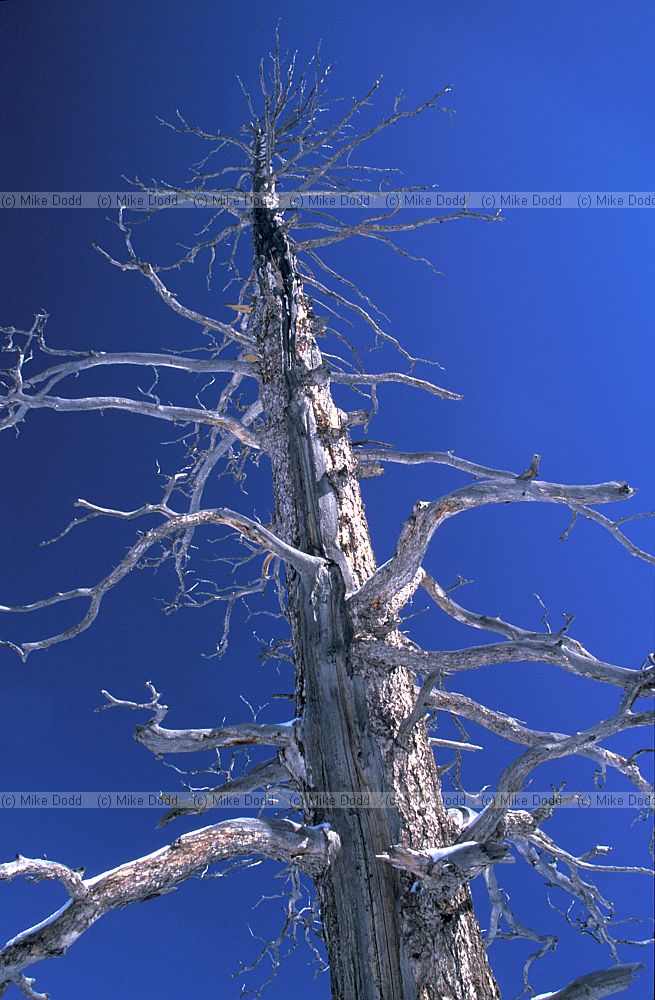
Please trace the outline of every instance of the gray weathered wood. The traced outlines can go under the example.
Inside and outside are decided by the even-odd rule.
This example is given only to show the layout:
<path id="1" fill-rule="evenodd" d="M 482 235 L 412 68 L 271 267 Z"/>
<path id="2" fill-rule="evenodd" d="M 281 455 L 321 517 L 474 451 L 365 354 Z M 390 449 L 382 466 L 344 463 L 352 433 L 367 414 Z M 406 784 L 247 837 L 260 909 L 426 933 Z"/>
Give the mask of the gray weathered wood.
<path id="1" fill-rule="evenodd" d="M 436 892 L 410 893 L 412 879 L 376 858 L 402 839 L 417 849 L 451 841 L 455 830 L 442 805 L 434 759 L 424 733 L 416 734 L 405 751 L 395 739 L 400 724 L 413 705 L 414 682 L 407 668 L 381 673 L 356 647 L 346 598 L 376 571 L 355 471 L 356 465 L 344 421 L 324 381 L 310 376 L 323 365 L 314 335 L 313 316 L 275 202 L 273 178 L 263 133 L 259 143 L 255 190 L 270 193 L 270 204 L 254 210 L 254 234 L 258 290 L 253 317 L 261 357 L 262 397 L 268 418 L 265 447 L 271 459 L 276 502 L 275 531 L 285 542 L 324 561 L 313 578 L 289 572 L 289 604 L 296 658 L 297 716 L 303 718 L 302 741 L 309 790 L 365 796 L 370 793 L 395 795 L 396 807 L 368 809 L 315 809 L 311 822 L 329 822 L 341 845 L 318 883 L 335 1000 L 489 1000 L 498 996 L 466 888 L 446 908 Z"/>

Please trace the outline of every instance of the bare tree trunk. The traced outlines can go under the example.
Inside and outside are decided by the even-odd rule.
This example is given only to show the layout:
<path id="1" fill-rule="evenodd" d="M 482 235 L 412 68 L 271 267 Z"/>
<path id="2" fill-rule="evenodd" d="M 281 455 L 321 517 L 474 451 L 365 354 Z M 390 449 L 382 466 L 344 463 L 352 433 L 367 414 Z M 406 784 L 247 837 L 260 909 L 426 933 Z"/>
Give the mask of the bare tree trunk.
<path id="1" fill-rule="evenodd" d="M 314 584 L 288 570 L 289 608 L 295 648 L 297 716 L 304 719 L 302 734 L 306 788 L 317 793 L 348 793 L 352 800 L 393 796 L 394 808 L 332 808 L 321 800 L 306 819 L 313 823 L 328 821 L 340 837 L 341 849 L 318 884 L 335 1000 L 484 1000 L 500 996 L 489 968 L 468 889 L 461 889 L 449 905 L 428 890 L 410 893 L 411 879 L 375 858 L 395 842 L 417 849 L 453 842 L 456 831 L 443 806 L 434 759 L 423 729 L 417 729 L 405 750 L 398 745 L 398 729 L 415 704 L 415 686 L 408 669 L 380 670 L 354 647 L 355 632 L 345 596 L 373 573 L 375 565 L 348 432 L 347 415 L 335 406 L 315 337 L 316 323 L 278 214 L 266 151 L 260 139 L 255 192 L 270 194 L 270 205 L 255 209 L 254 235 L 258 289 L 254 321 L 262 358 L 262 397 L 269 420 L 266 443 L 272 460 L 276 508 L 275 532 L 287 542 L 328 562 Z"/>

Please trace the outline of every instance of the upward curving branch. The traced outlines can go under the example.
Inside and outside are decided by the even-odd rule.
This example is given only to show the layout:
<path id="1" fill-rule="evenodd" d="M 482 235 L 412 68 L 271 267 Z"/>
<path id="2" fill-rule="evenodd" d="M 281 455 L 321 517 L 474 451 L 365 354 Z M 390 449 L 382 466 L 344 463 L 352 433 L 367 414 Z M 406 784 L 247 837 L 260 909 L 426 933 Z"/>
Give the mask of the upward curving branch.
<path id="1" fill-rule="evenodd" d="M 489 708 L 460 693 L 438 690 L 433 690 L 428 701 L 428 708 L 432 711 L 443 711 L 466 719 L 505 739 L 528 747 L 540 744 L 554 744 L 569 738 L 566 734 L 530 729 L 512 716 Z M 599 772 L 602 776 L 608 767 L 614 768 L 624 774 L 640 792 L 647 796 L 655 795 L 655 791 L 650 783 L 641 773 L 634 757 L 628 758 L 602 747 L 586 744 L 581 746 L 577 753 L 595 762 L 599 767 Z"/>
<path id="2" fill-rule="evenodd" d="M 529 748 L 505 768 L 500 777 L 492 801 L 466 828 L 459 839 L 484 841 L 492 835 L 505 815 L 509 812 L 513 796 L 520 791 L 529 774 L 540 764 L 577 753 L 615 734 L 632 728 L 652 726 L 655 722 L 655 711 L 645 711 L 634 713 L 629 710 L 624 710 L 582 731 L 562 739 L 539 742 Z"/>
<path id="3" fill-rule="evenodd" d="M 144 901 L 174 890 L 181 883 L 205 870 L 209 866 L 225 859 L 249 855 L 259 855 L 294 865 L 315 875 L 329 862 L 330 855 L 337 847 L 336 834 L 323 827 L 308 827 L 286 820 L 244 818 L 226 821 L 182 835 L 167 846 L 97 876 L 81 881 L 74 871 L 58 865 L 58 878 L 75 889 L 75 895 L 57 911 L 38 924 L 16 935 L 0 951 L 0 996 L 4 995 L 12 983 L 22 989 L 23 970 L 44 959 L 61 956 L 87 930 L 106 913 L 129 904 Z M 43 863 L 29 863 L 25 858 L 0 867 L 0 878 L 7 869 L 13 878 L 13 865 L 18 868 L 46 876 Z"/>
<path id="4" fill-rule="evenodd" d="M 393 557 L 375 572 L 350 599 L 354 614 L 362 618 L 373 617 L 388 605 L 399 611 L 395 598 L 402 592 L 405 603 L 421 581 L 421 564 L 434 534 L 444 521 L 457 514 L 486 505 L 519 502 L 542 502 L 560 504 L 587 514 L 591 505 L 630 499 L 636 492 L 625 482 L 610 482 L 586 486 L 559 484 L 527 479 L 518 474 L 513 480 L 496 477 L 461 488 L 436 501 L 430 502 L 417 502 L 399 537 Z M 638 549 L 623 536 L 619 540 L 634 554 L 655 565 L 655 557 Z M 604 527 L 615 526 L 609 519 L 605 519 Z"/>

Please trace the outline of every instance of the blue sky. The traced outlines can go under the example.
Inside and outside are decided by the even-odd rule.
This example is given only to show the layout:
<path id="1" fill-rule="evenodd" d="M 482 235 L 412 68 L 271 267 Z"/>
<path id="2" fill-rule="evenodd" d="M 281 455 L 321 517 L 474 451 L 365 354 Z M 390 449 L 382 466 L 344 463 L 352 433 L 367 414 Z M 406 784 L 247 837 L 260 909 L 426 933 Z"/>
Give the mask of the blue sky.
<path id="1" fill-rule="evenodd" d="M 378 162 L 403 167 L 407 183 L 439 184 L 442 190 L 648 191 L 653 178 L 651 5 L 595 3 L 332 4 L 329 10 L 295 0 L 278 7 L 207 2 L 58 3 L 6 0 L 0 7 L 0 32 L 5 42 L 0 107 L 2 190 L 121 190 L 124 175 L 182 181 L 200 146 L 156 123 L 180 111 L 203 127 L 236 131 L 247 114 L 234 74 L 254 83 L 259 55 L 269 50 L 278 16 L 283 45 L 309 56 L 320 38 L 325 60 L 336 62 L 329 91 L 335 97 L 362 94 L 382 72 L 385 81 L 376 106 L 384 114 L 401 87 L 412 104 L 451 82 L 454 123 L 442 114 L 411 122 L 374 140 L 369 154 Z M 389 328 L 415 353 L 440 360 L 442 384 L 465 395 L 462 403 L 420 398 L 401 387 L 386 388 L 370 436 L 410 449 L 447 449 L 481 463 L 519 470 L 539 451 L 545 480 L 582 483 L 624 478 L 640 490 L 628 513 L 655 508 L 652 447 L 653 293 L 652 222 L 647 210 L 512 211 L 503 224 L 452 223 L 407 238 L 406 247 L 433 260 L 443 277 L 376 249 L 352 243 L 332 257 L 389 315 Z M 0 649 L 0 788 L 70 790 L 176 788 L 178 779 L 130 739 L 137 715 L 94 712 L 101 688 L 138 700 L 149 678 L 163 691 L 173 726 L 210 725 L 249 717 L 240 695 L 259 706 L 290 685 L 287 667 L 262 666 L 254 630 L 265 635 L 267 619 L 237 620 L 232 648 L 224 660 L 202 658 L 217 640 L 216 608 L 164 616 L 157 600 L 172 595 L 175 580 L 164 572 L 135 574 L 111 595 L 93 629 L 22 664 Z M 155 458 L 172 463 L 171 431 L 141 417 L 32 413 L 18 436 L 3 434 L 0 506 L 0 602 L 27 601 L 100 578 L 133 536 L 125 525 L 85 525 L 56 546 L 37 547 L 69 522 L 77 496 L 126 508 L 156 498 Z M 593 525 L 580 525 L 562 545 L 565 511 L 529 505 L 482 510 L 444 525 L 426 562 L 445 584 L 460 574 L 476 582 L 460 593 L 467 607 L 539 628 L 538 592 L 553 614 L 576 613 L 572 634 L 601 658 L 635 668 L 653 647 L 651 573 Z M 240 995 L 232 973 L 257 952 L 251 933 L 282 917 L 280 905 L 250 912 L 259 895 L 279 891 L 269 864 L 243 875 L 186 885 L 171 896 L 103 918 L 66 956 L 36 967 L 37 986 L 58 997 L 146 996 L 154 981 L 162 1000 L 197 995 L 197 983 L 217 999 Z M 148 351 L 196 346 L 195 332 L 161 305 L 145 282 L 109 267 L 90 246 L 93 240 L 118 252 L 117 233 L 101 211 L 3 211 L 0 250 L 3 293 L 0 325 L 28 326 L 37 308 L 49 311 L 48 339 L 59 348 Z M 157 830 L 153 811 L 5 812 L 0 845 L 3 861 L 18 852 L 86 865 L 90 875 L 155 849 L 176 834 Z M 616 693 L 536 664 L 477 670 L 450 685 L 537 728 L 579 729 L 614 711 Z M 535 992 L 557 989 L 574 976 L 612 962 L 599 945 L 574 933 L 546 903 L 540 879 L 520 863 L 499 870 L 524 924 L 561 935 L 558 950 L 533 968 Z M 450 469 L 393 470 L 363 486 L 379 561 L 390 556 L 399 527 L 416 499 L 430 499 L 466 481 Z M 565 809 L 546 827 L 562 846 L 579 854 L 595 843 L 614 843 L 617 863 L 647 864 L 645 827 L 624 810 L 598 810 L 580 817 Z M 2 941 L 56 909 L 64 899 L 58 885 L 5 885 L 0 913 Z M 268 997 L 327 997 L 327 978 L 312 982 L 309 957 L 300 947 L 268 989 Z M 412 620 L 412 634 L 428 648 L 456 648 L 479 640 L 434 611 Z M 472 789 L 493 781 L 515 751 L 471 727 L 472 737 L 488 749 L 469 762 L 464 784 Z M 623 916 L 650 914 L 649 879 L 636 876 L 599 882 Z M 201 270 L 175 276 L 174 286 L 189 301 L 228 322 L 220 280 L 209 293 Z M 505 996 L 517 995 L 526 944 L 499 942 L 490 953 Z M 271 505 L 262 474 L 243 498 L 220 482 L 211 496 L 266 519 Z M 535 788 L 569 777 L 569 786 L 592 787 L 591 766 L 569 761 L 539 771 Z M 31 638 L 54 622 L 46 618 L 0 622 L 3 638 Z M 171 258 L 182 220 L 167 218 L 158 231 L 157 256 Z M 630 524 L 631 537 L 652 549 L 652 521 Z M 647 974 L 625 996 L 649 996 Z M 625 737 L 608 745 L 630 751 L 644 742 Z M 261 718 L 277 719 L 285 703 L 272 701 Z M 625 948 L 625 961 L 649 960 L 642 950 Z"/>

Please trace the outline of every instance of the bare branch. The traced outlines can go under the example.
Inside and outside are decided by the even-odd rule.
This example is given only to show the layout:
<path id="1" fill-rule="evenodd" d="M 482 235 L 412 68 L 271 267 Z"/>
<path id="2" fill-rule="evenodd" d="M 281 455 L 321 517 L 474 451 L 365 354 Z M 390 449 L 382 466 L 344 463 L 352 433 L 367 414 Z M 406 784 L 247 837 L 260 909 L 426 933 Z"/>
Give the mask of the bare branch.
<path id="1" fill-rule="evenodd" d="M 248 745 L 269 745 L 286 748 L 292 741 L 294 720 L 288 723 L 270 724 L 247 722 L 208 729 L 191 729 L 181 730 L 165 729 L 155 724 L 148 724 L 137 727 L 134 739 L 155 754 L 195 752 L 202 749 L 210 749 Z"/>
<path id="2" fill-rule="evenodd" d="M 337 228 L 331 235 L 301 241 L 296 246 L 297 251 L 311 250 L 339 243 L 354 236 L 369 237 L 375 238 L 388 233 L 407 232 L 428 226 L 436 225 L 457 220 L 468 219 L 490 222 L 503 221 L 501 216 L 497 214 L 491 215 L 473 212 L 463 209 L 453 213 L 434 216 L 429 216 L 403 222 L 386 222 L 380 223 L 373 219 L 365 220 L 352 226 Z M 402 254 L 402 250 L 393 244 L 391 248 Z M 387 214 L 389 219 L 396 214 L 395 210 Z"/>
<path id="3" fill-rule="evenodd" d="M 428 742 L 431 746 L 439 748 L 444 748 L 468 751 L 474 751 L 483 750 L 482 746 L 473 744 L 466 742 L 430 737 Z"/>
<path id="4" fill-rule="evenodd" d="M 631 984 L 635 974 L 644 967 L 641 963 L 615 966 L 608 969 L 594 971 L 580 977 L 559 991 L 536 995 L 532 1000 L 596 1000 L 625 991 Z"/>
<path id="5" fill-rule="evenodd" d="M 49 994 L 37 993 L 33 988 L 35 980 L 32 978 L 26 977 L 21 974 L 16 977 L 13 981 L 19 989 L 28 1000 L 49 1000 Z M 0 986 L 0 996 L 4 995 L 9 982 L 3 987 Z"/>
<path id="6" fill-rule="evenodd" d="M 11 862 L 0 864 L 0 881 L 10 881 L 17 876 L 27 876 L 29 881 L 37 882 L 43 880 L 56 880 L 60 881 L 72 899 L 82 899 L 87 893 L 87 889 L 79 872 L 59 863 L 45 859 L 32 859 L 17 855 L 15 860 Z"/>
<path id="7" fill-rule="evenodd" d="M 518 793 L 529 773 L 542 763 L 579 753 L 584 748 L 596 745 L 599 741 L 617 733 L 631 728 L 652 725 L 655 720 L 655 713 L 651 711 L 633 713 L 628 711 L 619 713 L 563 740 L 539 743 L 529 748 L 504 769 L 497 784 L 497 789 L 492 800 L 465 830 L 466 840 L 486 841 L 493 835 L 500 821 L 509 810 L 512 796 Z"/>
<path id="8" fill-rule="evenodd" d="M 331 369 L 329 376 L 330 382 L 347 385 L 368 385 L 377 386 L 384 383 L 397 383 L 420 389 L 445 399 L 458 400 L 464 399 L 461 395 L 442 388 L 428 381 L 420 379 L 401 373 L 390 372 L 382 373 L 344 373 Z M 365 456 L 368 458 L 368 451 Z"/>
<path id="9" fill-rule="evenodd" d="M 432 690 L 440 678 L 453 673 L 478 669 L 485 666 L 504 663 L 543 662 L 555 665 L 575 674 L 630 690 L 637 688 L 643 693 L 655 687 L 655 672 L 623 668 L 597 659 L 575 640 L 547 634 L 534 634 L 529 637 L 456 650 L 426 651 L 408 648 L 400 652 L 396 647 L 375 641 L 366 642 L 366 648 L 379 662 L 396 663 L 402 660 L 404 665 L 421 674 L 427 674 L 421 694 L 421 705 L 417 707 L 418 716 L 425 710 Z"/>
<path id="10" fill-rule="evenodd" d="M 157 824 L 160 829 L 177 818 L 193 815 L 201 815 L 210 810 L 222 801 L 228 801 L 223 796 L 244 795 L 259 789 L 270 791 L 280 789 L 289 782 L 291 775 L 277 756 L 256 765 L 238 777 L 227 781 L 220 785 L 212 788 L 193 789 L 193 804 L 188 806 L 176 806 L 163 815 Z"/>
<path id="11" fill-rule="evenodd" d="M 176 115 L 180 125 L 175 125 L 166 121 L 159 117 L 157 119 L 160 124 L 177 132 L 191 134 L 203 139 L 222 144 L 236 147 L 250 159 L 253 154 L 249 145 L 241 140 L 223 133 L 209 133 L 196 126 L 191 125 L 182 115 L 178 109 Z"/>
<path id="12" fill-rule="evenodd" d="M 536 480 L 526 481 L 515 477 L 514 481 L 496 479 L 474 483 L 451 493 L 438 501 L 417 503 L 403 528 L 393 557 L 376 571 L 349 600 L 357 613 L 364 614 L 380 609 L 404 588 L 417 581 L 422 560 L 436 530 L 445 520 L 461 512 L 485 505 L 516 502 L 541 502 L 554 503 L 586 509 L 588 504 L 608 503 L 630 498 L 636 492 L 625 483 L 615 482 L 583 486 L 548 483 Z M 655 562 L 655 557 L 645 556 L 650 561 Z"/>
<path id="13" fill-rule="evenodd" d="M 508 652 L 507 662 L 511 662 L 514 658 L 552 663 L 574 673 L 607 683 L 612 683 L 625 688 L 627 701 L 624 707 L 631 707 L 636 698 L 651 691 L 655 680 L 655 665 L 649 657 L 640 670 L 623 668 L 599 660 L 576 640 L 567 635 L 568 621 L 558 633 L 536 633 L 504 621 L 498 617 L 493 618 L 470 611 L 458 605 L 440 585 L 426 573 L 422 574 L 420 583 L 440 609 L 459 622 L 472 627 L 498 633 L 506 637 L 511 642 L 472 648 L 476 651 L 467 657 L 465 650 L 459 661 L 457 651 L 444 653 L 448 670 L 448 656 L 453 658 L 453 669 L 468 669 L 491 662 L 502 662 L 492 658 L 504 649 Z M 417 659 L 412 667 L 419 671 L 437 669 L 441 661 L 429 659 L 431 654 L 420 652 L 419 656 L 424 657 L 423 666 Z M 409 650 L 409 657 L 413 656 L 414 650 Z M 387 651 L 387 657 L 394 654 Z"/>
<path id="14" fill-rule="evenodd" d="M 549 951 L 554 951 L 557 944 L 557 938 L 552 935 L 542 935 L 520 922 L 511 909 L 509 900 L 505 892 L 499 886 L 493 867 L 488 867 L 483 873 L 491 905 L 491 912 L 489 922 L 489 929 L 485 938 L 485 946 L 488 950 L 496 939 L 512 939 L 521 938 L 535 942 L 540 946 L 537 951 L 527 956 L 523 968 L 523 980 L 526 990 L 532 992 L 529 980 L 530 969 L 533 963 L 542 957 Z M 504 919 L 509 929 L 505 931 L 501 930 L 501 922 Z"/>
<path id="15" fill-rule="evenodd" d="M 633 518 L 621 518 L 618 522 L 614 522 L 600 513 L 586 506 L 574 502 L 569 505 L 574 514 L 579 514 L 585 518 L 604 527 L 630 554 L 655 566 L 655 556 L 638 547 L 621 531 L 617 525 Z M 636 516 L 651 516 L 647 513 L 644 513 Z"/>
<path id="16" fill-rule="evenodd" d="M 573 921 L 566 912 L 565 916 L 568 923 L 589 934 L 597 941 L 606 945 L 609 949 L 614 961 L 619 962 L 617 946 L 620 942 L 611 933 L 613 913 L 613 905 L 604 898 L 596 885 L 583 881 L 575 865 L 569 865 L 570 873 L 566 874 L 558 869 L 556 860 L 550 860 L 537 850 L 528 840 L 516 837 L 514 841 L 519 852 L 533 869 L 543 876 L 547 885 L 556 887 L 573 896 L 582 906 L 587 915 Z M 631 944 L 640 944 L 632 940 Z"/>
<path id="17" fill-rule="evenodd" d="M 293 729 L 296 719 L 286 723 L 268 724 L 248 722 L 207 729 L 188 729 L 178 730 L 162 728 L 160 724 L 169 708 L 159 702 L 160 695 L 148 681 L 153 698 L 147 703 L 138 703 L 117 699 L 104 690 L 100 693 L 110 702 L 95 710 L 102 711 L 116 706 L 136 710 L 155 710 L 155 716 L 147 723 L 136 728 L 134 739 L 158 756 L 168 753 L 186 753 L 219 748 L 261 744 L 287 748 L 293 740 Z"/>
<path id="18" fill-rule="evenodd" d="M 205 487 L 210 476 L 220 459 L 229 453 L 236 439 L 234 435 L 218 427 L 213 427 L 210 433 L 210 439 L 206 451 L 198 455 L 193 469 L 188 478 L 190 497 L 188 512 L 195 513 L 200 510 Z M 175 557 L 176 571 L 182 587 L 184 578 L 184 567 L 195 532 L 189 531 L 175 543 Z M 257 400 L 247 408 L 241 419 L 241 424 L 248 427 L 260 416 L 263 408 L 261 401 Z M 222 412 L 230 394 L 235 387 L 234 382 L 241 377 L 236 376 L 223 392 L 217 408 Z M 228 621 L 226 615 L 226 626 Z"/>
<path id="19" fill-rule="evenodd" d="M 160 726 L 169 708 L 160 702 L 161 696 L 152 683 L 146 682 L 152 698 L 148 702 L 140 703 L 117 699 L 106 691 L 101 692 L 108 702 L 95 710 L 99 712 L 114 707 L 154 711 L 153 720 L 136 728 L 134 738 L 158 757 L 171 753 L 184 753 L 223 748 L 237 748 L 255 745 L 270 745 L 279 747 L 281 752 L 275 757 L 258 765 L 236 778 L 231 778 L 218 787 L 194 790 L 194 805 L 174 808 L 164 815 L 159 823 L 160 827 L 181 816 L 201 814 L 212 808 L 218 795 L 247 793 L 256 789 L 278 787 L 295 778 L 300 758 L 296 735 L 298 720 L 279 724 L 244 723 L 210 729 L 166 730 Z M 231 767 L 225 774 L 232 774 Z"/>
<path id="20" fill-rule="evenodd" d="M 479 704 L 463 694 L 433 689 L 427 707 L 433 711 L 444 711 L 463 717 L 512 742 L 527 746 L 533 746 L 543 743 L 552 743 L 568 739 L 567 734 L 529 729 L 514 717 Z M 653 795 L 653 787 L 641 773 L 634 760 L 598 746 L 584 746 L 579 749 L 578 754 L 594 761 L 604 770 L 611 767 L 623 773 L 635 786 L 638 790 L 646 795 Z"/>
<path id="21" fill-rule="evenodd" d="M 564 861 L 571 867 L 592 871 L 611 873 L 636 874 L 644 874 L 655 878 L 655 871 L 650 868 L 635 866 L 596 864 L 586 860 L 586 856 L 576 857 L 558 846 L 547 834 L 539 829 L 530 834 L 526 834 L 524 838 L 550 854 L 555 858 Z M 587 855 L 601 852 L 598 847 L 595 851 L 587 852 Z"/>
<path id="22" fill-rule="evenodd" d="M 379 448 L 369 448 L 366 442 L 354 443 L 360 445 L 357 449 L 357 454 L 361 461 L 367 461 L 388 462 L 408 465 L 432 463 L 445 465 L 470 474 L 479 479 L 505 479 L 514 481 L 517 477 L 515 473 L 509 471 L 489 468 L 455 456 L 452 451 L 442 452 L 420 452 L 414 453 L 400 452 L 391 447 Z"/>
<path id="23" fill-rule="evenodd" d="M 218 320 L 199 313 L 182 305 L 175 296 L 162 281 L 151 264 L 138 261 L 135 257 L 127 262 L 122 262 L 115 259 L 100 247 L 94 244 L 95 247 L 108 262 L 124 271 L 131 270 L 141 273 L 149 280 L 163 301 L 176 313 L 208 330 L 212 330 L 221 334 L 227 339 L 250 347 L 254 346 L 254 339 L 240 332 L 233 327 Z"/>
<path id="24" fill-rule="evenodd" d="M 278 174 L 283 177 L 300 159 L 309 157 L 315 153 L 321 152 L 340 136 L 351 119 L 357 114 L 360 109 L 369 103 L 370 99 L 379 88 L 382 81 L 377 79 L 366 94 L 353 102 L 344 116 L 328 130 L 319 134 L 319 139 L 313 143 L 302 142 L 297 153 L 287 159 Z M 322 163 L 318 173 L 314 172 L 306 181 L 305 187 L 314 183 L 327 170 L 331 168 L 326 165 L 322 170 Z"/>
<path id="25" fill-rule="evenodd" d="M 428 712 L 439 710 L 462 716 L 505 738 L 527 746 L 565 741 L 569 739 L 565 734 L 527 729 L 514 717 L 487 708 L 461 694 L 435 689 L 451 671 L 475 669 L 486 664 L 505 662 L 549 662 L 581 676 L 622 686 L 629 692 L 644 694 L 652 689 L 655 682 L 653 671 L 629 670 L 599 661 L 573 639 L 527 633 L 524 639 L 454 651 L 425 652 L 408 643 L 400 649 L 384 642 L 370 641 L 362 643 L 367 655 L 377 662 L 389 667 L 402 664 L 425 678 L 418 692 L 414 709 L 401 725 L 397 737 L 399 744 L 406 747 L 409 734 Z M 601 776 L 609 766 L 621 772 L 642 792 L 648 795 L 653 793 L 652 787 L 643 776 L 635 762 L 602 747 L 584 745 L 576 752 L 600 764 Z M 431 580 L 433 587 L 439 586 Z"/>
<path id="26" fill-rule="evenodd" d="M 468 626 L 500 634 L 511 640 L 519 639 L 544 638 L 544 634 L 531 632 L 513 624 L 506 622 L 500 618 L 478 614 L 462 607 L 449 596 L 454 588 L 445 591 L 437 581 L 424 571 L 421 577 L 420 584 L 439 608 L 457 621 Z"/>
<path id="27" fill-rule="evenodd" d="M 12 981 L 17 984 L 24 969 L 43 959 L 63 955 L 70 946 L 104 914 L 118 908 L 158 896 L 174 889 L 182 882 L 225 858 L 255 854 L 294 864 L 315 874 L 328 864 L 331 852 L 338 849 L 338 837 L 325 827 L 307 827 L 285 820 L 242 819 L 229 820 L 182 835 L 171 844 L 95 877 L 84 880 L 85 894 L 83 898 L 73 899 L 43 921 L 12 938 L 0 951 L 0 996 Z"/>
<path id="28" fill-rule="evenodd" d="M 412 365 L 422 361 L 428 362 L 424 359 L 415 357 L 403 348 L 399 340 L 383 330 L 366 309 L 326 286 L 313 275 L 308 273 L 306 269 L 300 269 L 304 282 L 313 287 L 330 298 L 354 312 L 374 331 L 376 337 L 379 341 L 388 343 L 393 347 Z"/>
<path id="29" fill-rule="evenodd" d="M 514 859 L 508 856 L 508 846 L 500 841 L 490 841 L 483 843 L 464 841 L 451 846 L 417 851 L 399 844 L 391 846 L 387 853 L 375 855 L 378 859 L 386 862 L 399 869 L 410 873 L 429 889 L 438 892 L 443 898 L 450 899 L 463 884 L 476 877 L 490 865 L 497 863 L 513 863 Z"/>
<path id="30" fill-rule="evenodd" d="M 121 353 L 95 353 L 87 357 L 53 366 L 24 381 L 25 388 L 29 388 L 53 379 L 59 381 L 64 378 L 92 368 L 103 366 L 140 366 L 152 368 L 163 367 L 175 369 L 190 373 L 239 373 L 243 375 L 257 377 L 257 366 L 253 362 L 240 359 L 222 359 L 218 358 L 202 359 L 187 357 L 182 355 L 145 353 L 141 352 L 125 352 Z"/>
<path id="31" fill-rule="evenodd" d="M 352 152 L 375 135 L 405 119 L 418 116 L 426 110 L 433 109 L 449 112 L 448 109 L 439 104 L 440 99 L 451 90 L 448 85 L 420 105 L 409 111 L 399 111 L 402 94 L 396 96 L 392 114 L 378 123 L 366 132 L 358 135 L 337 147 L 336 151 L 311 172 L 297 190 L 302 191 L 310 189 L 324 174 L 329 172 L 338 161 L 349 157 Z M 367 103 L 381 84 L 381 80 L 377 80 L 365 96 L 352 104 L 347 114 L 338 125 L 334 127 L 330 135 L 335 136 L 339 135 L 347 121 L 363 106 Z M 321 148 L 326 148 L 331 141 L 330 137 L 321 142 Z"/>
<path id="32" fill-rule="evenodd" d="M 245 444 L 253 448 L 260 449 L 259 439 L 239 421 L 210 410 L 174 406 L 115 396 L 101 396 L 70 399 L 42 394 L 32 395 L 16 392 L 8 396 L 4 408 L 17 407 L 16 411 L 0 421 L 0 430 L 13 426 L 24 418 L 24 411 L 30 409 L 48 408 L 58 412 L 115 409 L 169 421 L 200 424 L 221 427 L 228 431 Z"/>
<path id="33" fill-rule="evenodd" d="M 17 645 L 1 639 L 0 644 L 16 650 L 24 661 L 31 652 L 48 648 L 57 643 L 73 638 L 89 627 L 96 618 L 104 596 L 137 566 L 143 557 L 153 546 L 166 539 L 203 526 L 223 524 L 288 562 L 301 574 L 313 576 L 324 563 L 322 559 L 302 552 L 282 541 L 267 528 L 248 517 L 225 508 L 220 508 L 172 516 L 161 525 L 144 533 L 117 566 L 95 586 L 75 589 L 64 593 L 59 593 L 28 605 L 16 606 L 0 606 L 0 612 L 26 613 L 78 598 L 86 599 L 89 603 L 88 611 L 81 620 L 66 630 L 44 639 Z M 107 515 L 130 519 L 140 512 L 124 512 L 95 507 L 84 502 L 88 506 Z"/>
<path id="34" fill-rule="evenodd" d="M 146 686 L 150 693 L 151 697 L 148 702 L 139 703 L 116 698 L 104 689 L 101 693 L 107 700 L 108 704 L 99 706 L 94 710 L 97 712 L 105 711 L 113 707 L 118 707 L 127 708 L 133 710 L 153 710 L 154 716 L 150 724 L 161 723 L 169 710 L 168 706 L 161 703 L 161 693 L 157 691 L 152 681 L 147 681 Z"/>

